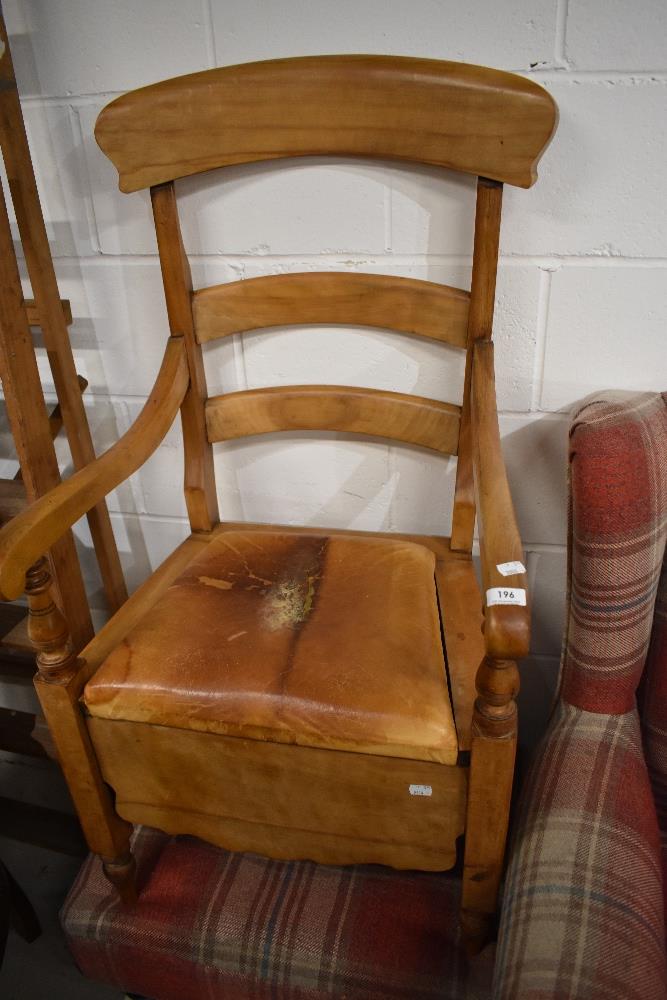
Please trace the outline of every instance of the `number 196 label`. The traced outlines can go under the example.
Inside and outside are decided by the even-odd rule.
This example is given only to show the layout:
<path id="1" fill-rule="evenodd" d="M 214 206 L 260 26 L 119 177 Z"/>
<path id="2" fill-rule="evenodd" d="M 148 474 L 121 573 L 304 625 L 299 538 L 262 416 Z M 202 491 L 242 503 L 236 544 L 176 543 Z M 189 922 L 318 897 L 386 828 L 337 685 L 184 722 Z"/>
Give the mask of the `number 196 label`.
<path id="1" fill-rule="evenodd" d="M 526 589 L 514 588 L 492 587 L 486 591 L 486 602 L 487 606 L 500 605 L 511 605 L 526 606 Z"/>

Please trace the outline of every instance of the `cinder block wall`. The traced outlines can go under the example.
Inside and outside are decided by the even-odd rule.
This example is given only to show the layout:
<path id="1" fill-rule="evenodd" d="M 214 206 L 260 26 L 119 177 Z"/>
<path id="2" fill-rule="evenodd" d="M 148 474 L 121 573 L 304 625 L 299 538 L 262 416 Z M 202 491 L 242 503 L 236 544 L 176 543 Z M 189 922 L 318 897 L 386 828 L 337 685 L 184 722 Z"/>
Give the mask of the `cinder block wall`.
<path id="1" fill-rule="evenodd" d="M 560 108 L 560 127 L 532 191 L 506 190 L 496 321 L 498 391 L 505 451 L 525 544 L 534 598 L 533 658 L 525 678 L 534 696 L 546 691 L 557 667 L 564 605 L 566 444 L 567 412 L 573 403 L 598 388 L 659 389 L 667 388 L 667 200 L 663 194 L 667 146 L 667 7 L 662 0 L 412 0 L 411 4 L 373 0 L 22 0 L 4 0 L 4 9 L 62 295 L 71 298 L 75 320 L 71 336 L 79 369 L 91 383 L 85 399 L 98 451 L 112 443 L 138 413 L 156 374 L 167 330 L 148 198 L 118 194 L 116 175 L 93 141 L 93 125 L 100 108 L 123 91 L 177 74 L 253 59 L 328 52 L 386 52 L 475 62 L 528 74 L 551 90 Z M 424 168 L 350 161 L 327 165 L 299 161 L 280 171 L 270 164 L 226 171 L 222 185 L 207 178 L 180 183 L 185 235 L 197 285 L 291 270 L 347 269 L 389 272 L 466 285 L 469 281 L 474 183 Z M 223 517 L 419 532 L 446 532 L 451 510 L 453 465 L 404 447 L 293 435 L 216 448 Z M 322 328 L 247 334 L 206 350 L 210 392 L 303 381 L 363 384 L 459 401 L 461 366 L 443 347 L 379 332 Z M 143 471 L 109 499 L 130 586 L 136 586 L 188 532 L 181 486 L 180 431 L 176 426 Z M 92 560 L 86 559 L 93 604 L 104 606 Z M 49 385 L 50 373 L 42 357 L 42 378 Z"/>

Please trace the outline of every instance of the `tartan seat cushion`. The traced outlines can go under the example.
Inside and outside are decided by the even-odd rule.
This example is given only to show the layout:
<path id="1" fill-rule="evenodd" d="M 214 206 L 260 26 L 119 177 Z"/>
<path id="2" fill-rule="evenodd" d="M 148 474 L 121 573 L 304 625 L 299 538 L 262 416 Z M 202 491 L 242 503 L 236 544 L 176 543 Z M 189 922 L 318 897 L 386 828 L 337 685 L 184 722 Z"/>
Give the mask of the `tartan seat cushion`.
<path id="1" fill-rule="evenodd" d="M 88 857 L 62 908 L 61 921 L 71 950 L 83 975 L 156 1000 L 322 1000 L 327 997 L 342 1000 L 489 1000 L 491 968 L 489 954 L 476 961 L 472 980 L 460 949 L 458 912 L 461 881 L 450 874 L 393 871 L 379 866 L 327 867 L 308 862 L 275 862 L 255 855 L 230 853 L 190 837 L 175 837 L 141 826 L 135 830 L 133 849 L 137 860 L 140 895 L 136 905 L 123 906 L 103 875 L 98 857 Z"/>

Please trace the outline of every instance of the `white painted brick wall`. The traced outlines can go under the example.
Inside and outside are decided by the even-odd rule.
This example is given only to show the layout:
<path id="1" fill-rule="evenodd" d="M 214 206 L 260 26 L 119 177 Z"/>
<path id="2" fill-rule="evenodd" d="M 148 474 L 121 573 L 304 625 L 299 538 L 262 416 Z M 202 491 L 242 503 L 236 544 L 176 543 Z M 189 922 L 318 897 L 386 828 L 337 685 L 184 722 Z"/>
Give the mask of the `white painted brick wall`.
<path id="1" fill-rule="evenodd" d="M 62 295 L 71 298 L 76 321 L 71 333 L 78 368 L 90 381 L 87 406 L 98 450 L 107 447 L 137 414 L 152 383 L 163 350 L 166 321 L 148 198 L 118 194 L 114 171 L 93 142 L 92 129 L 100 108 L 118 92 L 180 73 L 259 58 L 327 52 L 386 52 L 475 61 L 528 74 L 551 90 L 560 106 L 561 124 L 532 191 L 507 190 L 497 302 L 496 338 L 501 430 L 534 591 L 535 690 L 546 691 L 559 650 L 564 600 L 567 410 L 581 396 L 607 386 L 655 390 L 667 388 L 667 202 L 663 193 L 667 154 L 667 11 L 664 0 L 493 0 L 388 2 L 384 0 L 116 0 L 3 0 Z M 185 236 L 198 286 L 258 274 L 333 267 L 394 273 L 465 285 L 469 282 L 474 182 L 430 169 L 355 161 L 324 165 L 301 161 L 279 172 L 270 164 L 228 169 L 222 185 L 205 176 L 180 184 Z M 216 447 L 221 506 L 224 517 L 410 531 L 441 532 L 451 514 L 454 463 L 398 446 L 294 435 Z M 331 329 L 251 333 L 206 348 L 210 392 L 296 381 L 368 384 L 457 401 L 462 366 L 438 345 L 377 332 Z M 187 532 L 181 484 L 180 431 L 176 426 L 147 466 L 109 498 L 130 586 L 138 584 Z M 101 605 L 99 579 L 88 551 L 85 569 L 95 604 Z M 43 379 L 51 382 L 44 357 L 40 359 Z"/>

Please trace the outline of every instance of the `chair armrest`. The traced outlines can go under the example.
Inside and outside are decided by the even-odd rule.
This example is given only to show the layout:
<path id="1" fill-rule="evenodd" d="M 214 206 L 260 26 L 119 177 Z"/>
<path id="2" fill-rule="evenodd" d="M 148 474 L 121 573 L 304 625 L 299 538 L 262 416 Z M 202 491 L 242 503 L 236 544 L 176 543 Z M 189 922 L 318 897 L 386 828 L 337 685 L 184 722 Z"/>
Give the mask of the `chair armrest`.
<path id="1" fill-rule="evenodd" d="M 166 434 L 173 421 L 188 388 L 189 376 L 184 344 L 181 338 L 171 338 L 168 342 L 162 364 L 151 393 L 139 416 L 128 432 L 102 456 L 47 493 L 10 521 L 0 532 L 0 600 L 15 600 L 24 590 L 26 572 L 70 527 L 112 490 L 140 467 L 155 450 Z"/>
<path id="2" fill-rule="evenodd" d="M 615 715 L 590 713 L 561 701 L 533 761 L 521 795 L 509 848 L 509 864 L 503 893 L 493 996 L 498 1000 L 561 1000 L 575 996 L 594 1000 L 667 996 L 667 971 L 664 941 L 662 873 L 660 839 L 654 801 L 642 749 L 642 736 L 636 711 Z"/>
<path id="3" fill-rule="evenodd" d="M 473 463 L 480 543 L 483 587 L 486 605 L 484 630 L 487 655 L 500 659 L 517 659 L 526 655 L 529 647 L 530 617 L 528 606 L 509 603 L 488 604 L 489 592 L 494 587 L 508 592 L 508 600 L 527 597 L 525 572 L 502 575 L 497 566 L 513 562 L 523 563 L 524 556 L 509 488 L 500 442 L 495 391 L 493 343 L 479 340 L 474 347 L 472 375 L 471 413 L 473 436 Z"/>

